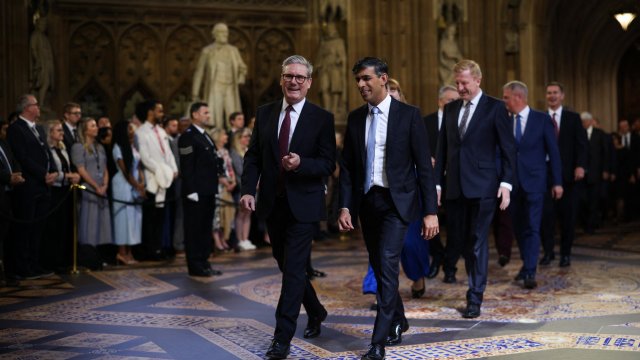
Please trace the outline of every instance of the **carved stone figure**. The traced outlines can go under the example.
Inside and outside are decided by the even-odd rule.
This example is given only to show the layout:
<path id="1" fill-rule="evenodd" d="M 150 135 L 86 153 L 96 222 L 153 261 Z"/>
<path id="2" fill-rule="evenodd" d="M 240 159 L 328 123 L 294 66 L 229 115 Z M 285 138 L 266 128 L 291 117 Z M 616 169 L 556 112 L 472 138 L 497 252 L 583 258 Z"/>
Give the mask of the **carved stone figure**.
<path id="1" fill-rule="evenodd" d="M 212 116 L 208 125 L 213 127 L 224 128 L 225 118 L 233 112 L 242 111 L 238 86 L 244 84 L 247 71 L 246 65 L 242 59 L 237 47 L 228 43 L 228 29 L 225 23 L 218 23 L 213 28 L 212 32 L 215 42 L 202 49 L 193 79 L 192 94 L 193 101 L 200 100 L 207 102 Z M 199 97 L 201 88 L 203 88 L 203 96 Z"/>
<path id="2" fill-rule="evenodd" d="M 318 57 L 315 64 L 319 76 L 320 90 L 324 107 L 336 115 L 346 112 L 346 81 L 347 77 L 346 70 L 346 53 L 345 42 L 340 36 L 334 23 L 328 23 L 325 28 L 324 34 L 324 38 L 321 42 L 318 52 Z"/>
<path id="3" fill-rule="evenodd" d="M 440 40 L 439 57 L 439 76 L 441 84 L 446 85 L 452 83 L 453 79 L 452 69 L 454 65 L 464 58 L 460 50 L 456 37 L 457 28 L 455 24 L 449 24 L 446 28 L 442 35 Z"/>
<path id="4" fill-rule="evenodd" d="M 30 76 L 32 92 L 36 93 L 42 104 L 46 103 L 46 94 L 49 89 L 53 90 L 54 78 L 54 64 L 52 46 L 46 34 L 47 24 L 47 17 L 37 17 L 35 21 L 35 31 L 31 34 L 29 43 L 31 56 L 30 63 Z"/>

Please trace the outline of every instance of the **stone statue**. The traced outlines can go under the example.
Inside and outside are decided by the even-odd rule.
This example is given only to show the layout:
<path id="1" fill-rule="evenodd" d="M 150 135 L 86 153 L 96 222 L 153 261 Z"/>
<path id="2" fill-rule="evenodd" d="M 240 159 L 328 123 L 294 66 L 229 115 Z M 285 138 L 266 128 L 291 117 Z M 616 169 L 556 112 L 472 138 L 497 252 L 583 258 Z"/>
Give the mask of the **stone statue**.
<path id="1" fill-rule="evenodd" d="M 48 89 L 53 90 L 54 78 L 54 64 L 52 48 L 51 44 L 46 34 L 47 24 L 47 17 L 36 17 L 34 21 L 35 29 L 30 38 L 30 73 L 31 89 L 33 93 L 37 94 L 37 97 L 44 106 L 46 97 Z"/>
<path id="2" fill-rule="evenodd" d="M 228 29 L 225 23 L 218 23 L 213 28 L 212 32 L 215 42 L 203 48 L 201 52 L 193 79 L 192 96 L 193 101 L 201 100 L 207 102 L 211 113 L 210 127 L 224 128 L 225 120 L 232 112 L 242 111 L 238 86 L 244 84 L 247 71 L 247 67 L 242 59 L 237 47 L 228 44 Z M 204 88 L 202 97 L 200 97 L 200 88 Z"/>
<path id="3" fill-rule="evenodd" d="M 347 77 L 346 70 L 346 53 L 345 42 L 340 36 L 336 28 L 335 24 L 330 22 L 326 25 L 324 33 L 324 39 L 321 41 L 315 66 L 319 75 L 320 91 L 324 107 L 335 115 L 341 114 L 346 111 L 346 81 Z"/>
<path id="4" fill-rule="evenodd" d="M 464 58 L 460 50 L 456 37 L 457 28 L 455 24 L 449 24 L 446 28 L 442 35 L 440 40 L 439 59 L 439 77 L 442 85 L 447 85 L 453 83 L 453 75 L 452 70 L 454 65 Z"/>

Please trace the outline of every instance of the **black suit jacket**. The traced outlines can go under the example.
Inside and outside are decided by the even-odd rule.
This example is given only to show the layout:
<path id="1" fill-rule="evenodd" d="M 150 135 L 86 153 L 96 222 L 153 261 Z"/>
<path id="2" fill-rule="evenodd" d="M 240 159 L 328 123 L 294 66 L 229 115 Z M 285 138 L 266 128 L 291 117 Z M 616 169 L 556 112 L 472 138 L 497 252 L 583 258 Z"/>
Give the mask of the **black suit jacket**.
<path id="1" fill-rule="evenodd" d="M 180 172 L 182 180 L 182 194 L 185 198 L 188 194 L 196 193 L 200 196 L 208 196 L 218 194 L 218 176 L 223 173 L 222 165 L 222 160 L 217 156 L 215 147 L 207 138 L 208 135 L 202 134 L 193 124 L 178 138 L 178 143 L 181 167 Z"/>
<path id="2" fill-rule="evenodd" d="M 298 154 L 301 159 L 300 166 L 294 171 L 285 172 L 285 185 L 288 202 L 293 215 L 298 222 L 314 222 L 326 219 L 325 188 L 323 178 L 331 175 L 336 167 L 336 150 L 334 120 L 333 114 L 306 100 L 301 112 L 289 146 L 289 151 Z M 278 123 L 283 100 L 280 100 L 257 108 L 255 124 L 248 150 L 245 155 L 242 179 L 242 195 L 249 194 L 255 196 L 259 181 L 259 189 L 257 199 L 257 216 L 261 219 L 266 219 L 272 211 L 276 196 L 276 189 L 280 163 L 278 140 Z"/>
<path id="3" fill-rule="evenodd" d="M 436 160 L 436 179 L 441 186 L 446 180 L 446 199 L 451 200 L 456 199 L 462 196 L 469 199 L 474 199 L 496 197 L 500 181 L 514 185 L 515 145 L 513 131 L 513 126 L 503 101 L 483 94 L 480 98 L 468 125 L 463 140 L 459 137 L 458 120 L 463 103 L 462 98 L 446 105 L 443 111 L 443 119 L 438 142 L 438 150 Z M 447 175 L 445 180 L 445 170 Z"/>
<path id="4" fill-rule="evenodd" d="M 400 102 L 392 98 L 390 108 L 387 129 L 385 171 L 388 180 L 391 197 L 398 212 L 404 221 L 409 222 L 421 216 L 437 214 L 437 200 L 434 175 L 431 163 L 426 129 L 418 108 Z M 366 153 L 365 137 L 366 119 L 369 111 L 368 104 L 349 113 L 340 170 L 340 208 L 348 208 L 353 219 L 357 218 L 364 193 L 364 188 Z"/>
<path id="5" fill-rule="evenodd" d="M 424 117 L 424 120 L 426 128 L 429 141 L 429 145 L 431 156 L 435 158 L 437 150 L 437 143 L 439 135 L 438 122 L 438 113 L 434 112 Z"/>
<path id="6" fill-rule="evenodd" d="M 586 169 L 586 174 L 585 176 L 587 183 L 591 184 L 603 182 L 602 174 L 606 171 L 609 172 L 610 148 L 606 134 L 601 129 L 593 128 L 591 136 L 588 140 L 589 146 L 588 166 Z"/>
<path id="7" fill-rule="evenodd" d="M 66 149 L 70 152 L 73 145 L 76 142 L 73 134 L 69 129 L 65 122 L 63 120 L 62 125 L 64 131 L 64 135 L 63 142 L 65 145 Z"/>
<path id="8" fill-rule="evenodd" d="M 25 191 L 32 191 L 40 193 L 48 191 L 48 187 L 45 182 L 46 173 L 58 171 L 57 170 L 48 145 L 46 145 L 46 137 L 43 129 L 37 125 L 36 129 L 39 131 L 41 142 L 36 138 L 24 120 L 19 119 L 10 125 L 7 131 L 7 138 L 12 151 L 18 163 L 20 163 L 22 170 L 22 174 L 25 179 L 25 183 L 17 188 Z"/>
<path id="9" fill-rule="evenodd" d="M 560 126 L 558 138 L 558 143 L 560 152 L 563 180 L 563 184 L 571 184 L 575 183 L 574 176 L 575 167 L 581 167 L 587 170 L 588 160 L 588 143 L 587 134 L 582 124 L 579 114 L 563 108 L 561 116 Z"/>

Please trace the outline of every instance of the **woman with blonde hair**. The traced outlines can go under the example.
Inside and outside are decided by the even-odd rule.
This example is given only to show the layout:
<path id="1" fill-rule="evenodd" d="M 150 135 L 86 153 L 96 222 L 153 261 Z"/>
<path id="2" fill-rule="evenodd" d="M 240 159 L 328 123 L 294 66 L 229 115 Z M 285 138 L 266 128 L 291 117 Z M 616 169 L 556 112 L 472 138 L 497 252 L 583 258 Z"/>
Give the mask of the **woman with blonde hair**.
<path id="1" fill-rule="evenodd" d="M 228 151 L 225 147 L 229 137 L 224 129 L 214 128 L 211 133 L 217 152 L 218 157 L 223 160 L 223 175 L 218 180 L 218 187 L 217 203 L 213 223 L 213 234 L 215 247 L 219 250 L 228 250 L 230 247 L 228 243 L 235 210 L 231 204 L 233 203 L 232 193 L 236 186 L 236 178 L 231 159 Z"/>
<path id="2" fill-rule="evenodd" d="M 69 155 L 63 141 L 64 133 L 61 120 L 49 120 L 44 125 L 48 145 L 51 149 L 52 161 L 56 164 L 57 176 L 51 187 L 51 204 L 56 207 L 60 204 L 56 211 L 47 218 L 46 229 L 48 236 L 48 240 L 42 243 L 41 260 L 44 267 L 58 272 L 65 271 L 67 266 L 71 266 L 72 258 L 72 245 L 71 241 L 73 228 L 72 219 L 73 202 L 72 197 L 68 196 L 69 186 L 80 182 L 80 176 L 71 164 Z"/>
<path id="3" fill-rule="evenodd" d="M 86 118 L 80 123 L 79 132 L 80 143 L 74 144 L 71 150 L 71 158 L 82 180 L 82 184 L 90 191 L 83 191 L 81 204 L 79 210 L 78 243 L 96 246 L 112 243 L 111 222 L 109 203 L 106 198 L 109 179 L 107 167 L 107 159 L 104 147 L 97 141 L 98 127 L 94 118 Z"/>
<path id="4" fill-rule="evenodd" d="M 250 128 L 245 128 L 233 134 L 234 139 L 230 155 L 232 162 L 238 185 L 233 193 L 234 202 L 238 205 L 239 199 L 242 173 L 243 173 L 244 156 L 248 148 L 252 132 Z M 257 248 L 249 239 L 249 235 L 251 223 L 251 211 L 247 210 L 241 206 L 236 206 L 235 225 L 236 236 L 238 240 L 238 247 L 242 250 L 253 250 Z"/>

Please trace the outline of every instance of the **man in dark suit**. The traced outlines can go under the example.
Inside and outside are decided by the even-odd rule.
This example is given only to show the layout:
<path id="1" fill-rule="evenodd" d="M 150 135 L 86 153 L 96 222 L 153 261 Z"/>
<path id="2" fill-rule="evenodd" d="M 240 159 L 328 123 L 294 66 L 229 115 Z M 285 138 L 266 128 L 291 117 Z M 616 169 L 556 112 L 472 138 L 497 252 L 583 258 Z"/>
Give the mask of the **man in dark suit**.
<path id="1" fill-rule="evenodd" d="M 621 143 L 628 154 L 627 161 L 622 161 L 619 165 L 619 173 L 624 174 L 628 174 L 628 178 L 624 179 L 625 188 L 623 189 L 624 193 L 629 195 L 623 198 L 623 221 L 629 221 L 634 217 L 637 208 L 636 185 L 640 171 L 639 165 L 640 153 L 640 136 L 634 132 L 630 131 L 629 120 L 623 119 L 618 122 L 618 133 L 621 138 Z"/>
<path id="2" fill-rule="evenodd" d="M 14 217 L 28 221 L 32 221 L 44 216 L 50 210 L 50 186 L 58 175 L 47 142 L 47 138 L 42 128 L 36 126 L 36 121 L 40 115 L 39 103 L 33 95 L 28 94 L 21 96 L 18 101 L 19 119 L 10 125 L 7 132 L 7 138 L 12 151 L 21 167 L 25 183 L 13 190 L 12 199 Z M 49 271 L 41 268 L 39 262 L 40 245 L 44 234 L 44 222 L 16 224 L 12 229 L 12 242 L 9 255 L 12 259 L 10 266 L 10 271 L 17 280 L 28 279 L 34 279 L 53 274 Z"/>
<path id="3" fill-rule="evenodd" d="M 20 165 L 16 162 L 9 145 L 2 139 L 0 139 L 0 287 L 8 286 L 17 286 L 18 282 L 12 279 L 6 277 L 5 269 L 4 242 L 8 237 L 10 224 L 6 217 L 12 215 L 11 206 L 11 193 L 14 186 L 18 186 L 25 181 L 20 170 Z"/>
<path id="4" fill-rule="evenodd" d="M 496 198 L 501 198 L 500 209 L 505 210 L 509 204 L 515 151 L 514 146 L 513 128 L 503 102 L 484 94 L 480 86 L 482 75 L 479 65 L 471 60 L 463 60 L 453 67 L 456 86 L 461 98 L 445 106 L 436 162 L 436 179 L 440 194 L 446 170 L 447 242 L 462 244 L 469 286 L 466 296 L 467 304 L 461 315 L 466 318 L 474 318 L 480 316 L 480 310 L 487 281 L 488 261 L 488 232 L 495 211 Z M 455 268 L 456 259 L 447 253 L 446 264 Z M 501 168 L 497 169 L 496 159 L 499 155 Z"/>
<path id="5" fill-rule="evenodd" d="M 68 152 L 70 152 L 73 144 L 79 142 L 77 126 L 82 116 L 81 108 L 79 104 L 72 102 L 64 104 L 62 117 L 63 121 L 64 136 L 63 141 Z"/>
<path id="6" fill-rule="evenodd" d="M 595 120 L 590 112 L 582 112 L 580 115 L 583 128 L 587 131 L 588 145 L 588 164 L 585 170 L 585 182 L 580 196 L 581 222 L 585 232 L 588 234 L 594 234 L 602 219 L 598 205 L 600 201 L 603 181 L 607 180 L 609 175 L 610 147 L 607 139 L 607 135 L 602 130 L 595 127 Z"/>
<path id="7" fill-rule="evenodd" d="M 191 125 L 179 138 L 178 142 L 181 169 L 184 218 L 185 251 L 189 275 L 194 276 L 208 277 L 223 274 L 219 271 L 212 269 L 208 261 L 212 248 L 211 232 L 215 208 L 215 196 L 218 191 L 218 179 L 222 171 L 222 164 L 216 153 L 216 149 L 213 141 L 205 131 L 205 126 L 210 118 L 207 103 L 197 102 L 190 106 Z"/>
<path id="8" fill-rule="evenodd" d="M 556 219 L 560 222 L 561 236 L 560 267 L 570 266 L 571 247 L 575 236 L 575 229 L 577 206 L 577 200 L 576 187 L 584 177 L 588 159 L 588 142 L 586 132 L 582 125 L 578 114 L 563 108 L 564 93 L 563 86 L 557 82 L 550 82 L 546 88 L 546 99 L 548 107 L 548 113 L 551 117 L 556 131 L 561 160 L 562 172 L 563 198 L 554 201 L 548 191 L 545 200 L 541 232 L 544 255 L 540 262 L 541 265 L 549 265 L 554 258 L 554 238 Z"/>
<path id="9" fill-rule="evenodd" d="M 445 85 L 439 89 L 438 96 L 438 111 L 425 116 L 424 119 L 428 137 L 432 163 L 435 167 L 435 158 L 437 150 L 437 143 L 442 122 L 444 106 L 449 103 L 459 98 L 456 88 L 450 85 Z M 445 257 L 445 248 L 442 243 L 439 233 L 429 242 L 429 250 L 432 258 L 428 278 L 435 278 L 438 274 L 440 266 L 442 265 Z M 449 251 L 456 251 L 460 253 L 462 249 L 449 249 Z M 449 242 L 446 246 L 450 246 Z"/>
<path id="10" fill-rule="evenodd" d="M 332 114 L 306 100 L 306 95 L 311 85 L 312 66 L 303 56 L 293 55 L 284 60 L 280 82 L 284 99 L 257 108 L 255 125 L 249 147 L 245 155 L 240 203 L 245 209 L 257 211 L 258 218 L 266 222 L 274 256 L 282 273 L 282 287 L 275 315 L 276 323 L 274 338 L 266 354 L 270 359 L 283 359 L 288 356 L 290 341 L 294 335 L 301 304 L 305 307 L 308 317 L 308 323 L 304 333 L 305 339 L 320 336 L 322 322 L 327 318 L 327 312 L 319 301 L 311 283 L 305 274 L 316 224 L 321 220 L 326 220 L 324 177 L 331 175 L 335 168 L 336 151 L 334 121 Z M 256 191 L 259 182 L 258 202 L 256 207 Z"/>
<path id="11" fill-rule="evenodd" d="M 547 114 L 533 110 L 527 104 L 528 90 L 526 84 L 518 81 L 513 81 L 506 84 L 503 88 L 503 100 L 512 117 L 515 138 L 516 156 L 513 189 L 510 208 L 516 237 L 523 265 L 515 281 L 524 280 L 524 288 L 532 289 L 538 286 L 535 278 L 540 246 L 540 227 L 542 216 L 544 194 L 547 190 L 547 157 L 551 168 L 552 198 L 557 199 L 562 198 L 562 188 L 560 156 L 553 126 L 550 118 Z"/>
<path id="12" fill-rule="evenodd" d="M 378 308 L 370 348 L 361 359 L 384 359 L 386 345 L 394 345 L 401 343 L 401 334 L 409 328 L 398 288 L 399 262 L 405 233 L 409 222 L 422 218 L 422 236 L 431 240 L 438 232 L 437 208 L 433 170 L 430 160 L 426 129 L 418 108 L 400 102 L 392 98 L 387 92 L 388 71 L 386 63 L 377 58 L 367 57 L 357 61 L 352 70 L 361 96 L 368 103 L 349 113 L 340 169 L 340 205 L 341 211 L 338 222 L 341 231 L 348 231 L 354 228 L 352 220 L 359 216 L 363 235 L 377 283 L 377 296 Z"/>

